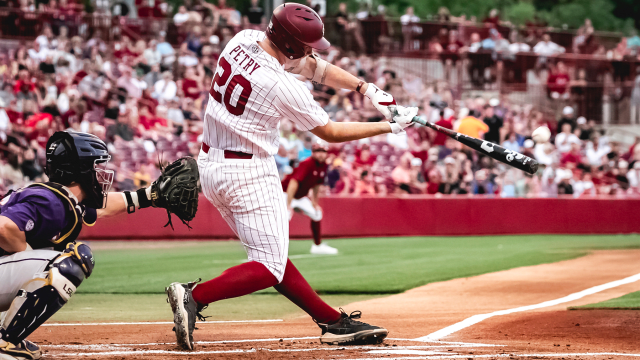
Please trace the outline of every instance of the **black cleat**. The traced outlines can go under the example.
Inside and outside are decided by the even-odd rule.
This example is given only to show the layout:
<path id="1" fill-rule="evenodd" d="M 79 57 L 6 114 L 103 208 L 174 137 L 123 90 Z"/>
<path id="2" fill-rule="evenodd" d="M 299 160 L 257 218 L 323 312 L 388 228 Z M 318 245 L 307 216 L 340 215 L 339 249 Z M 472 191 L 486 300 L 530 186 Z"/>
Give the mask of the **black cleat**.
<path id="1" fill-rule="evenodd" d="M 19 344 L 15 345 L 7 342 L 3 340 L 0 340 L 0 359 L 17 359 L 36 360 L 41 358 L 42 356 L 41 350 L 39 346 L 27 340 L 22 340 Z"/>
<path id="2" fill-rule="evenodd" d="M 193 332 L 195 328 L 196 318 L 204 322 L 206 318 L 199 313 L 203 308 L 198 305 L 193 298 L 192 291 L 196 284 L 199 280 L 185 284 L 175 282 L 165 289 L 168 296 L 168 302 L 170 303 L 174 316 L 174 326 L 173 330 L 176 336 L 178 346 L 185 350 L 194 350 Z"/>
<path id="3" fill-rule="evenodd" d="M 319 338 L 321 343 L 336 345 L 345 344 L 376 344 L 381 343 L 388 334 L 388 330 L 355 320 L 353 319 L 359 319 L 361 315 L 361 311 L 355 311 L 348 315 L 341 308 L 341 317 L 339 321 L 333 324 L 318 324 L 322 331 L 322 336 Z"/>

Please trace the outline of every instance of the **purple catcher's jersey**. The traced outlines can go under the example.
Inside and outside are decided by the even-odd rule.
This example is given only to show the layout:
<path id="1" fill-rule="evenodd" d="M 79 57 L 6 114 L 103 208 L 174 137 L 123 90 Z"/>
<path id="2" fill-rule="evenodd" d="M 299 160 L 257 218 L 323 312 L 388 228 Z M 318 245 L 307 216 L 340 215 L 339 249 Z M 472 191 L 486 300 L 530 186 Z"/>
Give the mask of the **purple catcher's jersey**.
<path id="1" fill-rule="evenodd" d="M 68 203 L 52 191 L 44 187 L 33 186 L 11 193 L 0 201 L 0 215 L 9 218 L 25 233 L 27 243 L 34 249 L 51 248 L 58 244 L 63 231 L 76 223 L 75 211 L 70 211 L 71 207 Z M 94 223 L 97 216 L 95 209 L 85 208 L 84 212 L 84 223 Z M 0 257 L 3 252 L 0 248 Z M 81 223 L 83 219 L 78 219 Z"/>

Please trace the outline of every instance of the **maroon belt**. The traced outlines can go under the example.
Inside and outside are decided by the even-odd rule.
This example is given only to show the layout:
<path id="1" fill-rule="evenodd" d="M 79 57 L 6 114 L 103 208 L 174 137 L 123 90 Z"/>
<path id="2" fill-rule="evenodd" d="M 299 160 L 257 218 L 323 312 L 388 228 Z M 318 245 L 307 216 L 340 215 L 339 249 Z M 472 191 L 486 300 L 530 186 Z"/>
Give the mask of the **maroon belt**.
<path id="1" fill-rule="evenodd" d="M 235 151 L 228 150 L 224 150 L 224 158 L 229 159 L 252 159 L 253 155 L 254 154 L 251 154 Z M 206 153 L 208 153 L 210 149 L 210 146 L 205 143 L 202 143 L 202 150 Z"/>

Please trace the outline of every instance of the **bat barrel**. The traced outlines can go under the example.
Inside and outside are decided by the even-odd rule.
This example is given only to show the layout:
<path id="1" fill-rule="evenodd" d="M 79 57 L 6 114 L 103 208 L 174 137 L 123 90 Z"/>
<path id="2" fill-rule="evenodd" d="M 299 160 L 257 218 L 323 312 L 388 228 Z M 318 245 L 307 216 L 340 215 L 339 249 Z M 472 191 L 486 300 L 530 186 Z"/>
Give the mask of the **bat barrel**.
<path id="1" fill-rule="evenodd" d="M 514 151 L 506 149 L 496 144 L 486 141 L 468 136 L 439 126 L 424 120 L 416 116 L 411 121 L 434 129 L 445 134 L 463 144 L 492 158 L 511 166 L 531 174 L 535 174 L 540 166 L 536 160 Z"/>

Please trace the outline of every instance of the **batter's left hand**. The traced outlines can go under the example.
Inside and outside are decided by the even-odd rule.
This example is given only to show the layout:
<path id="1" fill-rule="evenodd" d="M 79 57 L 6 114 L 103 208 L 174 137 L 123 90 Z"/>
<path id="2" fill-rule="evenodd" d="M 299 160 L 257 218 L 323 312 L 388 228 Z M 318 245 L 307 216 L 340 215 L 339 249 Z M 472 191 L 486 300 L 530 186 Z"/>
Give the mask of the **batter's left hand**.
<path id="1" fill-rule="evenodd" d="M 396 102 L 392 95 L 383 91 L 372 83 L 368 83 L 368 87 L 364 95 L 369 98 L 372 102 L 376 109 L 380 111 L 384 115 L 386 119 L 391 119 L 392 115 L 387 106 L 396 105 Z"/>

